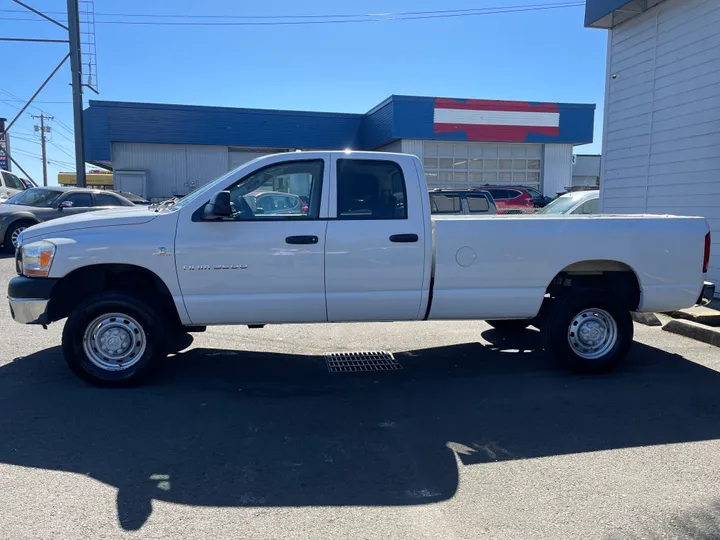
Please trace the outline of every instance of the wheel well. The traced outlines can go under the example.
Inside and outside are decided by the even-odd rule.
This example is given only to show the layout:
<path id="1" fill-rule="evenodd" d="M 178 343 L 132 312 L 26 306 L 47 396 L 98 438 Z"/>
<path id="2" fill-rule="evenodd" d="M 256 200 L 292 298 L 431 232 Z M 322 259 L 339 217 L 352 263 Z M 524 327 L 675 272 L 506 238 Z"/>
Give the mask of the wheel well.
<path id="1" fill-rule="evenodd" d="M 103 291 L 123 292 L 149 300 L 165 315 L 170 318 L 171 324 L 179 326 L 181 323 L 171 294 L 167 286 L 160 277 L 151 271 L 141 267 L 127 264 L 101 264 L 80 268 L 72 272 L 60 280 L 53 289 L 49 305 L 49 320 L 54 322 L 66 317 L 82 302 L 94 295 Z"/>
<path id="2" fill-rule="evenodd" d="M 609 291 L 616 298 L 622 302 L 629 311 L 634 311 L 639 307 L 641 290 L 638 278 L 633 269 L 625 263 L 609 260 L 591 260 L 574 263 L 562 269 L 554 278 L 546 290 L 551 298 L 571 293 L 579 288 L 599 288 Z"/>

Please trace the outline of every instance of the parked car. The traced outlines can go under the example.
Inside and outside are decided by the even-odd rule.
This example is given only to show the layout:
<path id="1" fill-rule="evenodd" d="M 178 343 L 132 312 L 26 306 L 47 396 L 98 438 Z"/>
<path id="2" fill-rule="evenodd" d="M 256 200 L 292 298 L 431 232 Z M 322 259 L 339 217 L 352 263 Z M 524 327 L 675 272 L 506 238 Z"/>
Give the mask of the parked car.
<path id="1" fill-rule="evenodd" d="M 0 169 L 0 198 L 9 198 L 27 189 L 25 183 L 17 176 L 11 172 Z"/>
<path id="2" fill-rule="evenodd" d="M 10 252 L 14 251 L 17 246 L 18 236 L 26 229 L 38 223 L 91 211 L 109 208 L 135 206 L 130 201 L 114 193 L 101 190 L 59 187 L 44 187 L 42 188 L 31 188 L 16 194 L 0 206 L 0 241 L 5 251 Z"/>
<path id="3" fill-rule="evenodd" d="M 492 195 L 496 205 L 499 210 L 512 209 L 531 209 L 535 207 L 533 196 L 529 193 L 528 188 L 516 186 L 484 185 L 475 189 L 488 192 Z"/>
<path id="4" fill-rule="evenodd" d="M 498 211 L 491 194 L 485 191 L 469 190 L 434 189 L 429 193 L 431 214 L 494 214 Z"/>
<path id="5" fill-rule="evenodd" d="M 279 192 L 262 192 L 260 191 L 241 196 L 248 204 L 253 213 L 276 214 L 302 214 L 307 213 L 308 205 L 297 195 L 291 193 Z M 242 204 L 242 201 L 237 201 L 230 204 Z"/>
<path id="6" fill-rule="evenodd" d="M 576 215 L 581 214 L 586 215 L 599 214 L 599 190 L 589 190 L 587 191 L 577 191 L 564 194 L 557 198 L 537 213 L 547 215 Z"/>
<path id="7" fill-rule="evenodd" d="M 111 191 L 123 197 L 131 202 L 136 205 L 144 206 L 148 206 L 152 203 L 150 201 L 140 196 L 130 192 L 126 192 L 116 191 Z"/>

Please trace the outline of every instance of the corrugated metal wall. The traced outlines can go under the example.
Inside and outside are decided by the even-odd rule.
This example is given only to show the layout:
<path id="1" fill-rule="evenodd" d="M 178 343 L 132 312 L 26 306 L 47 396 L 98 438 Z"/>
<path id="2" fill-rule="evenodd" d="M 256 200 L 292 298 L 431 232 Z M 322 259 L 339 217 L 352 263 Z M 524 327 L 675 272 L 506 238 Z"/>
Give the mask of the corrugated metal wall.
<path id="1" fill-rule="evenodd" d="M 543 172 L 541 183 L 543 193 L 551 197 L 559 193 L 565 192 L 567 188 L 572 185 L 572 156 L 573 146 L 569 144 L 545 144 L 544 147 L 542 168 Z"/>
<path id="2" fill-rule="evenodd" d="M 178 195 L 184 195 L 227 171 L 229 166 L 227 147 L 133 143 L 112 143 L 112 161 L 115 170 L 130 170 L 147 171 L 147 197 L 151 199 L 166 198 Z"/>
<path id="3" fill-rule="evenodd" d="M 401 142 L 402 153 L 412 154 L 418 156 L 422 162 L 424 150 L 424 140 L 404 139 Z"/>
<path id="4" fill-rule="evenodd" d="M 713 256 L 709 279 L 720 282 L 720 32 L 720 0 L 668 0 L 613 29 L 609 37 L 608 82 L 601 187 L 601 210 L 607 213 L 649 213 L 705 216 L 713 232 Z"/>

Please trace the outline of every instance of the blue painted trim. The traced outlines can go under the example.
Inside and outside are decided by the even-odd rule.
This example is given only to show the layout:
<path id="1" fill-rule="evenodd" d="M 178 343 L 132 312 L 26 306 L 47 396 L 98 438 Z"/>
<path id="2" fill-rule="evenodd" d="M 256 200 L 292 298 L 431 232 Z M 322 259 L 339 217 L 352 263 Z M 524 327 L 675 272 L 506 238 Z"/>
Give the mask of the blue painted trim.
<path id="1" fill-rule="evenodd" d="M 351 148 L 361 150 L 373 150 L 399 139 L 450 140 L 467 140 L 467 134 L 461 132 L 435 134 L 433 122 L 435 97 L 393 95 L 363 114 L 258 109 L 130 102 L 97 101 L 91 100 L 84 112 L 86 160 L 93 162 L 111 161 L 111 142 L 128 142 L 169 144 L 217 145 L 221 146 L 306 149 L 334 149 Z M 555 137 L 529 132 L 526 142 L 586 144 L 592 141 L 595 104 L 554 104 L 560 112 L 559 135 Z"/>

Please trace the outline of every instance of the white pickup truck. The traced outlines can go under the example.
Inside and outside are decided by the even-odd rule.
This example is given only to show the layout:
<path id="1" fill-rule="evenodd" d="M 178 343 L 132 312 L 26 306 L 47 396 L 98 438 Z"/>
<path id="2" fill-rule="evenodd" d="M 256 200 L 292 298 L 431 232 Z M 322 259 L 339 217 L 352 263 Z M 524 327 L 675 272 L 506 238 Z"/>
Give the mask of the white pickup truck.
<path id="1" fill-rule="evenodd" d="M 600 372 L 612 368 L 626 355 L 633 338 L 632 311 L 649 312 L 686 308 L 713 294 L 713 286 L 704 282 L 709 258 L 709 227 L 703 218 L 656 216 L 431 216 L 427 186 L 420 160 L 412 155 L 363 152 L 304 152 L 272 155 L 256 159 L 203 186 L 171 206 L 101 211 L 63 218 L 34 226 L 21 233 L 16 259 L 18 276 L 9 282 L 8 294 L 14 320 L 23 323 L 45 325 L 68 317 L 62 336 L 65 360 L 76 374 L 97 385 L 123 385 L 141 380 L 172 348 L 176 336 L 212 325 L 248 325 L 253 327 L 273 323 L 298 323 L 485 319 L 500 332 L 518 331 L 534 324 L 544 332 L 549 350 L 575 372 Z"/>

